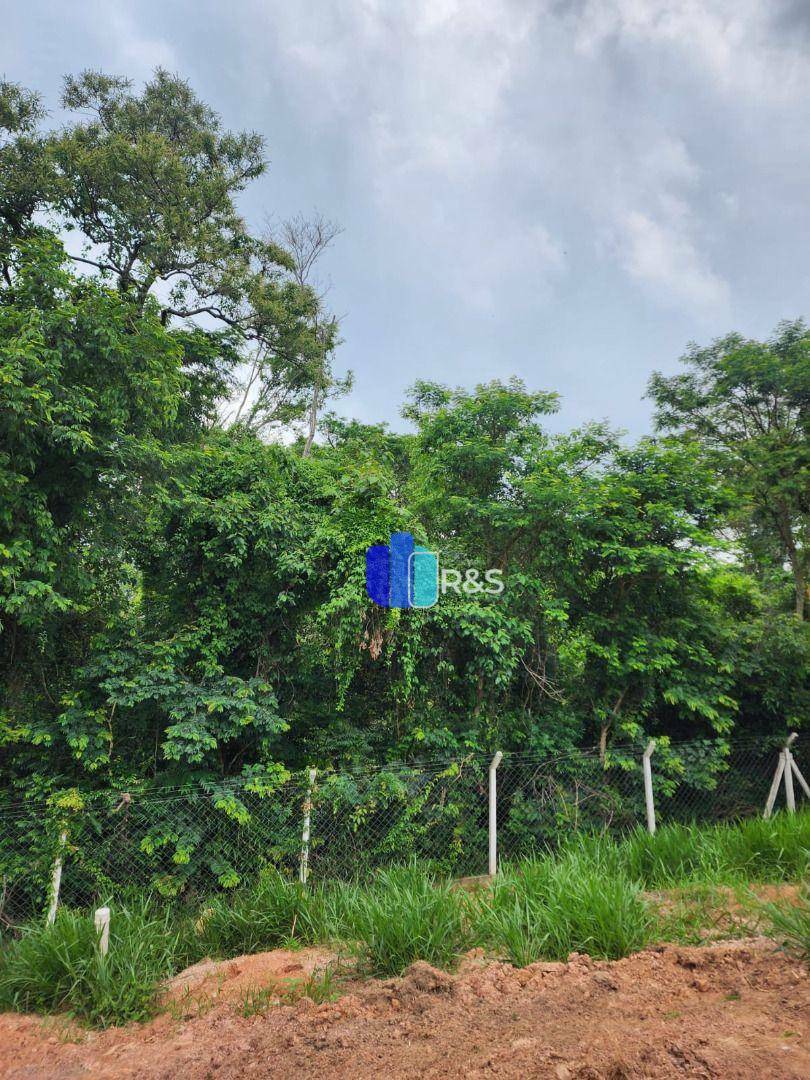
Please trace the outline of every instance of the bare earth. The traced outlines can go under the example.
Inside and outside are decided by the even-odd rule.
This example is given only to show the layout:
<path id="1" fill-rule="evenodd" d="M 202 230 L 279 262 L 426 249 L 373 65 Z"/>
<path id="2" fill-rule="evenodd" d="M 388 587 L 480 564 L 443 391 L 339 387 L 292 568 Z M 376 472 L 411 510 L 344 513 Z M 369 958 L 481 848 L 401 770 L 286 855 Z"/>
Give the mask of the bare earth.
<path id="1" fill-rule="evenodd" d="M 539 963 L 521 970 L 470 955 L 454 977 L 419 963 L 398 980 L 352 982 L 338 1000 L 318 1006 L 304 997 L 293 1004 L 273 1004 L 273 996 L 329 961 L 324 950 L 265 954 L 217 964 L 203 964 L 172 981 L 166 1012 L 150 1023 L 98 1033 L 78 1032 L 35 1017 L 0 1014 L 0 1076 L 14 1078 L 142 1078 L 323 1077 L 334 1078 L 465 1077 L 550 1077 L 556 1080 L 638 1077 L 809 1078 L 810 1070 L 810 987 L 805 967 L 777 952 L 772 942 L 760 938 L 697 948 L 669 947 L 648 950 L 613 964 L 574 955 L 564 964 Z M 241 1016 L 246 986 L 269 986 L 269 1003 L 262 1015 Z"/>

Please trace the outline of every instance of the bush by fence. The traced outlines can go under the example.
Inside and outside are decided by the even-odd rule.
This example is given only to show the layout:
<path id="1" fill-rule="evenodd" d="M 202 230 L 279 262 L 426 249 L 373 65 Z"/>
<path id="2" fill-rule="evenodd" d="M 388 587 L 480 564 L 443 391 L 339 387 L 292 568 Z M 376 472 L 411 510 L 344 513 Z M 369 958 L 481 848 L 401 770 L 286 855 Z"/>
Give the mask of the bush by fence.
<path id="1" fill-rule="evenodd" d="M 281 773 L 272 782 L 244 780 L 136 792 L 68 790 L 43 802 L 6 794 L 0 814 L 0 920 L 8 926 L 49 908 L 56 878 L 61 903 L 88 908 L 126 890 L 150 890 L 168 898 L 195 899 L 248 882 L 268 866 L 298 875 L 304 851 L 307 873 L 316 880 L 361 878 L 375 868 L 417 857 L 460 877 L 488 871 L 488 757 L 471 756 L 459 759 L 348 770 L 318 770 L 312 786 L 310 772 Z M 499 858 L 515 859 L 556 843 L 573 830 L 622 832 L 645 823 L 645 799 L 641 765 L 642 747 L 611 748 L 603 762 L 596 752 L 580 751 L 544 758 L 506 753 L 496 775 Z M 653 760 L 653 788 L 658 821 L 716 821 L 762 814 L 781 747 L 779 740 L 740 740 L 722 748 L 710 740 L 676 744 L 660 741 Z M 800 742 L 793 750 L 800 768 L 810 776 L 808 755 Z M 302 840 L 307 808 L 309 812 L 309 841 Z"/>

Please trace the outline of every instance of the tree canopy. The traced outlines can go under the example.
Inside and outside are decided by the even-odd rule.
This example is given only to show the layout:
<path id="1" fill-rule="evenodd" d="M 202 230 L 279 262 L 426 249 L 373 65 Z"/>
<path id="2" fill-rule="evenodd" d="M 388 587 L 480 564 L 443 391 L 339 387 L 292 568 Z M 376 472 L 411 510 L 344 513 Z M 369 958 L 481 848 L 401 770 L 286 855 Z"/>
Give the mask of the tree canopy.
<path id="1" fill-rule="evenodd" d="M 313 262 L 338 231 L 323 220 L 290 222 L 271 239 L 254 236 L 238 212 L 238 195 L 265 167 L 262 138 L 253 133 L 230 133 L 182 80 L 159 71 L 140 93 L 125 81 L 90 72 L 65 82 L 64 105 L 81 115 L 58 131 L 42 130 L 44 112 L 36 94 L 5 84 L 0 93 L 0 619 L 0 791 L 45 794 L 62 789 L 241 780 L 261 789 L 285 765 L 359 763 L 515 748 L 541 753 L 659 740 L 700 739 L 718 756 L 734 734 L 782 732 L 808 716 L 808 418 L 810 335 L 801 322 L 783 324 L 765 344 L 732 335 L 686 353 L 681 374 L 651 378 L 659 434 L 632 442 L 602 423 L 552 435 L 545 420 L 559 405 L 553 388 L 535 392 L 516 380 L 462 388 L 419 382 L 403 405 L 404 433 L 337 417 L 324 405 L 347 384 L 332 372 L 339 330 L 312 275 Z M 439 555 L 442 567 L 501 573 L 503 592 L 448 590 L 431 609 L 381 609 L 365 595 L 364 551 L 402 529 Z"/>

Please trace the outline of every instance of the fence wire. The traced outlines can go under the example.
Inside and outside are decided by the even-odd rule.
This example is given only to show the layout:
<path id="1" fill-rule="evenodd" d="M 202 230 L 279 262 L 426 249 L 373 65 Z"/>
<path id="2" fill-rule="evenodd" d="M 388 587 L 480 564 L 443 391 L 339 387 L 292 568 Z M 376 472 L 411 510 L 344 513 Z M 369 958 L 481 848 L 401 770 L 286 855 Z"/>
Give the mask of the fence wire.
<path id="1" fill-rule="evenodd" d="M 365 769 L 319 771 L 311 788 L 308 771 L 296 772 L 274 787 L 255 791 L 244 780 L 169 790 L 65 792 L 44 802 L 6 794 L 0 808 L 0 925 L 13 926 L 47 910 L 52 897 L 54 870 L 60 875 L 59 902 L 72 907 L 92 907 L 133 890 L 147 890 L 173 900 L 192 901 L 246 884 L 271 867 L 297 876 L 305 846 L 309 880 L 362 879 L 379 867 L 418 857 L 456 876 L 485 874 L 488 866 L 488 757 L 471 756 L 450 761 L 384 765 Z M 646 824 L 640 747 L 611 749 L 605 756 L 581 750 L 546 758 L 506 753 L 497 772 L 498 850 L 501 859 L 519 858 L 560 843 L 576 831 L 622 832 Z M 722 750 L 709 740 L 659 746 L 652 759 L 657 823 L 730 820 L 762 813 L 781 748 L 779 740 L 741 740 Z M 798 744 L 793 754 L 804 775 L 810 778 L 810 755 Z M 310 805 L 309 843 L 302 842 L 305 806 Z"/>

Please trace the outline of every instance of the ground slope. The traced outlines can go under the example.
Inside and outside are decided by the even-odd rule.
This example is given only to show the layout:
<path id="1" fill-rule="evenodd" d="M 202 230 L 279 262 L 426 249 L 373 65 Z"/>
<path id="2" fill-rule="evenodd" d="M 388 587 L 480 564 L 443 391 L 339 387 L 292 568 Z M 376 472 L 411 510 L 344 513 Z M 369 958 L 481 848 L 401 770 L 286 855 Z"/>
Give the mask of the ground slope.
<path id="1" fill-rule="evenodd" d="M 401 979 L 350 984 L 339 1000 L 318 1006 L 305 999 L 291 1005 L 272 1005 L 261 1015 L 243 1017 L 226 990 L 229 976 L 244 981 L 245 969 L 237 960 L 223 970 L 222 997 L 196 1017 L 179 1019 L 176 1009 L 146 1025 L 82 1035 L 73 1043 L 50 1022 L 7 1014 L 0 1016 L 0 1076 L 19 1078 L 138 1078 L 327 1077 L 331 1078 L 402 1077 L 549 1077 L 557 1080 L 635 1077 L 789 1077 L 803 1080 L 810 1075 L 810 988 L 805 967 L 785 957 L 768 940 L 756 939 L 696 948 L 666 947 L 648 950 L 615 963 L 595 963 L 586 957 L 572 956 L 566 964 L 538 963 L 522 970 L 469 957 L 454 978 L 418 963 Z"/>

